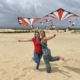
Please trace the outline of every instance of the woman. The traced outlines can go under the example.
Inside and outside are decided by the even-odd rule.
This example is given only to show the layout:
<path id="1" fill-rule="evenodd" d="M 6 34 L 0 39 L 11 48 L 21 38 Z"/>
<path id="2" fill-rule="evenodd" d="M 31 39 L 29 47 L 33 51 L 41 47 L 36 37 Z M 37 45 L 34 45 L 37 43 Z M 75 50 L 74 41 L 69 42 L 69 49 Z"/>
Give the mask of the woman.
<path id="1" fill-rule="evenodd" d="M 47 46 L 47 41 L 55 37 L 57 35 L 55 34 L 49 37 L 46 37 L 45 32 L 43 31 L 40 32 L 41 38 L 41 42 L 43 54 L 43 58 L 45 63 L 47 72 L 50 73 L 51 71 L 50 61 L 57 61 L 61 59 L 62 60 L 64 60 L 64 58 L 59 56 L 52 57 L 51 55 L 51 51 L 50 50 Z"/>
<path id="2" fill-rule="evenodd" d="M 39 69 L 40 61 L 40 60 L 42 56 L 42 51 L 41 42 L 40 35 L 38 31 L 36 31 L 34 36 L 35 37 L 29 40 L 17 40 L 20 42 L 24 42 L 33 41 L 34 45 L 34 55 L 33 59 L 37 64 L 36 69 Z"/>

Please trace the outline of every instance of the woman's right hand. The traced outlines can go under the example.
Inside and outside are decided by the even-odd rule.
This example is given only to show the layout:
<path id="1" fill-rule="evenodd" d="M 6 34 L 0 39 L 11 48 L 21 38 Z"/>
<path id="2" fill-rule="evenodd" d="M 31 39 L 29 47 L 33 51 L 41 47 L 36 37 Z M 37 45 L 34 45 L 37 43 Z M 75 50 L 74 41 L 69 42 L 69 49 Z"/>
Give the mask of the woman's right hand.
<path id="1" fill-rule="evenodd" d="M 54 38 L 56 35 L 58 34 L 54 34 Z"/>

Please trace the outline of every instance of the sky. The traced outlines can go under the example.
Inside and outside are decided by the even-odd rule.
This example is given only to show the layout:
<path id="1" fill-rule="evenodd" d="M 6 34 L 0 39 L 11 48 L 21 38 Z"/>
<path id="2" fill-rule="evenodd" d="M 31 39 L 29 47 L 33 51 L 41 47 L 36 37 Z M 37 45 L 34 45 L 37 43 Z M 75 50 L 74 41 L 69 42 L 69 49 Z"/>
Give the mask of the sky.
<path id="1" fill-rule="evenodd" d="M 35 17 L 39 17 L 41 18 L 46 15 L 53 11 L 57 10 L 58 8 L 62 8 L 66 10 L 74 13 L 80 16 L 80 0 L 0 0 L 0 27 L 4 27 L 8 28 L 7 27 L 14 28 L 18 27 L 16 28 L 21 28 L 24 26 L 19 25 L 17 18 L 18 17 L 25 17 L 25 18 L 29 17 L 33 18 Z M 64 26 L 68 26 L 69 24 L 69 22 L 68 21 L 64 21 L 60 22 L 56 20 L 54 20 L 54 24 L 59 27 Z M 79 27 L 80 29 L 80 23 L 79 25 L 80 21 L 80 18 L 76 23 L 75 27 Z M 34 24 L 37 26 L 39 25 Z M 40 24 L 39 26 L 41 26 Z"/>

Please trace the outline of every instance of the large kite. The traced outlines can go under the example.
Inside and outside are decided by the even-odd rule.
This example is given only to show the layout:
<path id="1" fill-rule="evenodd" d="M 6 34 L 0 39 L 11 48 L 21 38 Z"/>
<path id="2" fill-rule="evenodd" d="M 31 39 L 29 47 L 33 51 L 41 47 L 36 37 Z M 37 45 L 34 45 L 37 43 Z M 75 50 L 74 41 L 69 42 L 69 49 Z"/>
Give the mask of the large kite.
<path id="1" fill-rule="evenodd" d="M 18 17 L 18 21 L 20 25 L 25 26 L 31 26 L 36 22 L 42 18 L 26 18 Z"/>
<path id="2" fill-rule="evenodd" d="M 45 18 L 42 19 L 46 19 L 47 17 L 54 18 L 60 21 L 64 20 L 68 18 L 74 17 L 78 18 L 79 16 L 75 14 L 65 10 L 61 8 L 57 10 L 52 12 L 49 14 L 43 17 Z"/>
<path id="3" fill-rule="evenodd" d="M 66 19 L 70 19 L 69 20 L 70 25 L 68 26 L 74 26 L 75 24 L 75 22 L 72 22 L 70 18 L 75 17 L 77 22 L 78 18 L 79 20 L 79 16 L 71 12 L 65 10 L 61 8 L 57 9 L 59 10 L 54 11 L 43 17 L 42 19 L 43 19 L 47 22 L 45 23 L 50 23 L 50 26 L 55 28 L 54 24 L 53 24 L 52 20 L 48 20 L 47 18 L 50 18 L 48 17 L 53 18 L 54 18 L 60 21 L 62 21 Z M 34 28 L 33 24 L 42 18 L 25 18 L 19 17 L 18 16 L 18 21 L 20 25 L 25 26 L 32 26 L 30 27 Z M 46 24 L 42 23 L 44 22 L 39 22 L 43 25 L 44 25 L 45 29 L 47 27 Z"/>

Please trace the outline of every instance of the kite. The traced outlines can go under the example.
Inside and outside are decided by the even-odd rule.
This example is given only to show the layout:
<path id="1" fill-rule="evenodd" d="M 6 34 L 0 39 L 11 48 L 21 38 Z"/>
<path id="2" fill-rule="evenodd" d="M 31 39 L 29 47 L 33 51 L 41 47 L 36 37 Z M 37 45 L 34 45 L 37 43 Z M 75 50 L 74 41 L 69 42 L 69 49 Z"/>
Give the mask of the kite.
<path id="1" fill-rule="evenodd" d="M 29 26 L 33 27 L 33 24 L 42 18 L 26 18 L 18 17 L 18 21 L 20 25 L 25 26 Z"/>
<path id="2" fill-rule="evenodd" d="M 61 8 L 57 9 L 59 10 L 54 11 L 49 14 L 45 16 L 44 17 L 43 19 L 49 18 L 47 17 L 58 19 L 56 20 L 62 21 L 68 18 L 74 17 L 78 18 L 79 16 L 75 14 L 65 10 Z"/>
<path id="3" fill-rule="evenodd" d="M 75 22 L 72 22 L 70 18 L 71 18 L 75 17 L 77 22 L 78 18 L 79 20 L 79 16 L 71 12 L 65 10 L 61 8 L 58 9 L 50 13 L 43 17 L 44 21 L 45 20 L 48 18 L 52 18 L 56 19 L 60 21 L 62 21 L 66 19 L 69 19 L 69 23 L 70 23 L 69 27 L 71 27 L 75 25 Z M 50 25 L 51 27 L 55 27 L 53 23 L 51 22 L 53 21 L 50 21 Z"/>
<path id="4" fill-rule="evenodd" d="M 69 28 L 71 25 L 71 27 L 75 25 L 75 22 L 72 22 L 70 18 L 75 17 L 76 17 L 76 22 L 79 18 L 79 16 L 71 12 L 65 10 L 61 8 L 58 9 L 48 14 L 42 18 L 26 18 L 18 17 L 18 23 L 23 26 L 31 26 L 31 28 L 34 28 L 33 24 L 39 20 L 42 19 L 46 21 L 46 23 L 49 23 L 52 28 L 55 28 L 54 23 L 52 21 L 53 18 L 58 20 L 61 21 L 66 20 L 64 19 L 69 19 L 69 24 L 70 22 Z M 39 23 L 42 24 L 46 29 L 47 26 L 42 22 Z M 48 18 L 52 18 L 50 20 L 46 19 Z"/>
<path id="5" fill-rule="evenodd" d="M 45 24 L 42 22 L 39 23 L 42 24 L 45 28 L 46 29 L 47 28 L 46 24 Z"/>
<path id="6" fill-rule="evenodd" d="M 69 22 L 72 23 L 71 19 L 69 19 Z"/>
<path id="7" fill-rule="evenodd" d="M 50 20 L 46 19 L 46 22 L 49 23 L 49 21 Z"/>
<path id="8" fill-rule="evenodd" d="M 44 26 L 46 30 L 47 28 L 46 24 L 45 23 Z"/>
<path id="9" fill-rule="evenodd" d="M 53 23 L 51 19 L 50 21 L 50 25 L 51 27 L 55 25 Z"/>
<path id="10" fill-rule="evenodd" d="M 31 25 L 31 28 L 35 29 L 34 25 Z"/>
<path id="11" fill-rule="evenodd" d="M 54 23 L 53 24 L 52 20 L 50 20 L 46 19 L 46 23 L 49 23 L 50 21 L 50 26 L 51 28 L 55 28 Z M 46 29 L 47 28 L 46 24 L 45 24 L 42 22 L 39 23 L 42 24 L 45 28 Z"/>
<path id="12" fill-rule="evenodd" d="M 75 22 L 73 22 L 72 25 L 73 27 L 75 24 Z"/>
<path id="13" fill-rule="evenodd" d="M 70 22 L 69 27 L 71 27 L 75 26 L 76 21 L 80 18 L 78 17 L 77 17 L 75 22 L 72 22 L 70 18 L 69 20 L 69 24 Z"/>
<path id="14" fill-rule="evenodd" d="M 41 22 L 39 23 L 43 25 L 45 23 Z"/>

